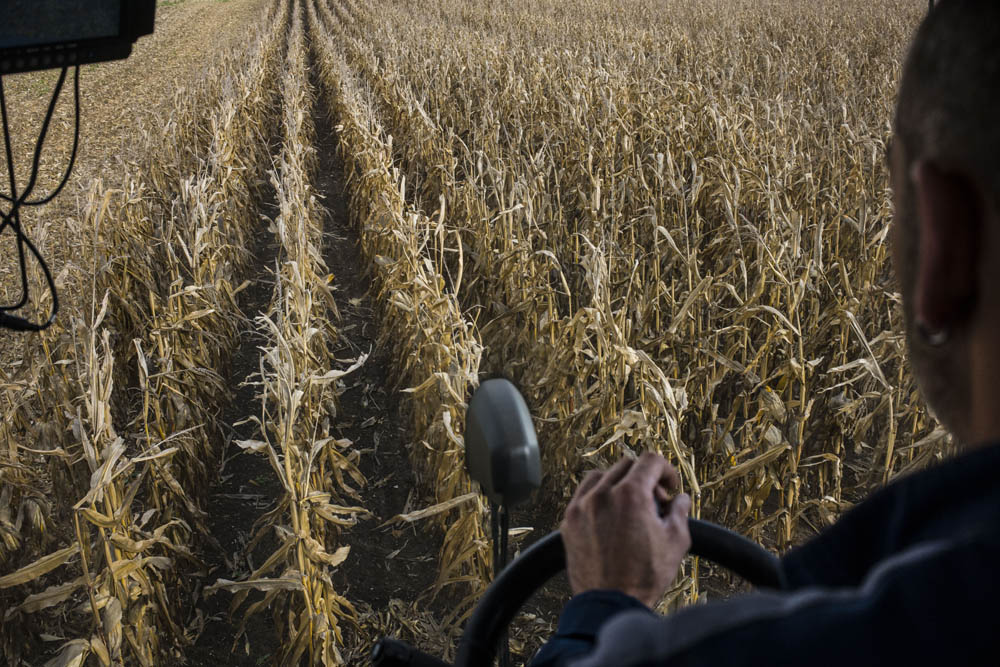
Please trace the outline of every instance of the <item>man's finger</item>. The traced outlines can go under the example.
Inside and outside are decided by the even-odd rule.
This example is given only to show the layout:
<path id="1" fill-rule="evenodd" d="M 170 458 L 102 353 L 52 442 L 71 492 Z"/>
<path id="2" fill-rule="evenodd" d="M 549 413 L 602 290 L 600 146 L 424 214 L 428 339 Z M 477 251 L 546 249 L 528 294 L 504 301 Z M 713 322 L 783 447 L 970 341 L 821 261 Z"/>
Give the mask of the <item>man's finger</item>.
<path id="1" fill-rule="evenodd" d="M 622 458 L 617 462 L 605 473 L 601 477 L 598 483 L 593 487 L 592 492 L 598 492 L 609 489 L 619 482 L 629 471 L 635 462 L 634 460 L 627 458 Z"/>
<path id="2" fill-rule="evenodd" d="M 691 498 L 686 494 L 679 494 L 670 503 L 669 511 L 663 518 L 664 524 L 670 526 L 689 541 L 690 537 L 688 530 L 688 519 L 692 504 Z M 689 544 L 687 548 L 691 548 Z"/>
<path id="3" fill-rule="evenodd" d="M 591 470 L 586 474 L 584 478 L 578 486 L 576 493 L 576 497 L 582 497 L 600 481 L 605 474 L 599 470 Z"/>
<path id="4" fill-rule="evenodd" d="M 636 484 L 640 490 L 652 494 L 657 486 L 664 484 L 670 489 L 680 489 L 680 478 L 676 469 L 664 458 L 657 454 L 648 453 L 639 458 L 623 478 L 622 483 Z"/>
<path id="5" fill-rule="evenodd" d="M 654 490 L 654 495 L 657 501 L 665 504 L 670 502 L 671 496 L 667 490 L 664 485 L 657 485 Z"/>
<path id="6" fill-rule="evenodd" d="M 682 493 L 675 497 L 671 502 L 670 512 L 674 517 L 684 521 L 688 518 L 692 505 L 692 501 L 689 495 L 685 493 Z"/>
<path id="7" fill-rule="evenodd" d="M 663 485 L 658 485 L 654 491 L 654 496 L 657 513 L 662 518 L 668 518 L 672 499 L 668 492 Z"/>

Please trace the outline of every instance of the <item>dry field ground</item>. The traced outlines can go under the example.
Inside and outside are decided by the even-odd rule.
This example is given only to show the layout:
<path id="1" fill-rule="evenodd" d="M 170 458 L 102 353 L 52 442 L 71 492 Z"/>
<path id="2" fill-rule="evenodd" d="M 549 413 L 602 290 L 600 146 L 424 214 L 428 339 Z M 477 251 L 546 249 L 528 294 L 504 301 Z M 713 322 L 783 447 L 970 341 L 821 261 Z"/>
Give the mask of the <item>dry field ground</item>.
<path id="1" fill-rule="evenodd" d="M 926 5 L 922 0 L 823 0 L 503 0 L 489 3 L 460 0 L 181 0 L 160 5 L 156 31 L 128 61 L 83 69 L 83 145 L 72 185 L 58 201 L 28 217 L 26 227 L 52 264 L 65 303 L 58 324 L 43 335 L 0 340 L 0 662 L 13 665 L 360 664 L 370 641 L 387 632 L 449 656 L 463 620 L 490 577 L 487 512 L 462 468 L 465 402 L 480 379 L 504 375 L 520 386 L 533 410 L 543 452 L 544 487 L 534 505 L 513 515 L 521 547 L 549 531 L 586 470 L 652 448 L 677 463 L 698 516 L 727 525 L 778 552 L 809 538 L 874 488 L 947 454 L 950 441 L 923 407 L 906 364 L 886 236 L 891 210 L 884 156 L 901 54 Z M 55 75 L 44 73 L 5 79 L 22 165 Z M 511 641 L 516 658 L 525 659 L 551 627 L 566 592 L 558 583 L 518 619 Z M 690 558 L 662 609 L 727 595 L 738 584 Z M 53 185 L 72 135 L 70 104 L 62 101 L 43 167 Z M 0 292 L 9 301 L 17 291 L 10 239 L 1 239 Z"/>

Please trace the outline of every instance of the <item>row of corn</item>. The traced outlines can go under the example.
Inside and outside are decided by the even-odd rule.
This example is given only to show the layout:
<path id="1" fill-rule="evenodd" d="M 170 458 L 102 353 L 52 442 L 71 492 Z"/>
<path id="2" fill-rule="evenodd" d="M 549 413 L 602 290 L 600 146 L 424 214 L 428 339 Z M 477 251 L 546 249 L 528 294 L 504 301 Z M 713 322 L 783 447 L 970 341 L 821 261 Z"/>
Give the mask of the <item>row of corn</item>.
<path id="1" fill-rule="evenodd" d="M 232 610 L 243 608 L 243 618 L 268 611 L 274 617 L 281 648 L 275 659 L 284 664 L 342 664 L 342 621 L 357 622 L 353 605 L 335 591 L 330 573 L 348 557 L 350 549 L 337 540 L 343 527 L 353 525 L 367 511 L 347 501 L 360 500 L 359 489 L 364 484 L 350 440 L 336 438 L 333 427 L 338 408 L 338 380 L 365 362 L 364 356 L 345 368 L 335 357 L 338 312 L 334 296 L 334 280 L 323 259 L 323 212 L 315 190 L 317 163 L 313 117 L 314 95 L 308 80 L 303 1 L 290 2 L 292 16 L 286 57 L 280 84 L 282 103 L 282 144 L 271 176 L 279 211 L 270 225 L 280 249 L 271 308 L 257 320 L 265 340 L 260 360 L 261 413 L 253 418 L 259 424 L 261 440 L 242 441 L 239 445 L 267 456 L 284 492 L 279 504 L 258 522 L 252 545 L 269 532 L 275 536 L 278 548 L 242 581 L 221 580 L 212 587 L 236 591 Z M 247 605 L 251 588 L 265 592 L 262 599 Z"/>
<path id="2" fill-rule="evenodd" d="M 67 315 L 61 328 L 26 342 L 20 367 L 2 379 L 7 419 L 0 425 L 2 484 L 0 492 L 2 655 L 6 664 L 55 652 L 51 665 L 166 664 L 177 660 L 198 632 L 200 617 L 193 611 L 205 550 L 217 548 L 205 522 L 209 489 L 216 476 L 223 435 L 216 418 L 228 393 L 224 378 L 241 317 L 237 297 L 248 268 L 247 244 L 256 224 L 267 160 L 266 137 L 273 132 L 273 89 L 289 13 L 274 2 L 246 37 L 249 48 L 221 56 L 200 88 L 180 93 L 162 128 L 146 134 L 143 144 L 144 161 L 128 165 L 120 188 L 93 187 L 79 231 L 82 248 L 68 278 L 85 283 L 91 306 Z"/>
<path id="3" fill-rule="evenodd" d="M 472 488 L 463 466 L 464 447 L 462 437 L 466 400 L 478 382 L 481 349 L 471 320 L 464 315 L 427 249 L 441 229 L 441 220 L 428 217 L 407 203 L 405 176 L 393 166 L 394 139 L 387 131 L 370 95 L 354 75 L 342 50 L 346 44 L 343 25 L 324 1 L 311 6 L 314 45 L 321 71 L 326 102 L 339 125 L 339 143 L 348 185 L 352 220 L 360 235 L 363 250 L 374 268 L 382 319 L 380 344 L 389 346 L 403 390 L 409 394 L 413 426 L 411 458 L 419 479 L 434 499 L 436 507 L 457 509 L 436 514 L 434 521 L 444 532 L 436 589 L 462 583 L 467 598 L 456 607 L 452 618 L 444 620 L 446 627 L 463 616 L 485 582 L 490 559 L 483 529 L 484 506 Z"/>

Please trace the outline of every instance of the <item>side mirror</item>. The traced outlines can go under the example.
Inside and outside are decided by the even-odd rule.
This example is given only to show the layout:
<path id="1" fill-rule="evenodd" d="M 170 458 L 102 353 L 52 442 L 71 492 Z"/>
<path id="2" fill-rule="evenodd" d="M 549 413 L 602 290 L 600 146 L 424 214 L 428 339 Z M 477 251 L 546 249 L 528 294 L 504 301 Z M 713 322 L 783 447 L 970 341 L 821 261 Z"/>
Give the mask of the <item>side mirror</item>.
<path id="1" fill-rule="evenodd" d="M 541 484 L 541 465 L 538 443 L 530 412 L 521 394 L 512 383 L 504 379 L 493 379 L 482 382 L 471 399 L 466 415 L 465 452 L 466 467 L 472 479 L 480 484 L 483 492 L 493 504 L 511 507 L 524 503 Z"/>

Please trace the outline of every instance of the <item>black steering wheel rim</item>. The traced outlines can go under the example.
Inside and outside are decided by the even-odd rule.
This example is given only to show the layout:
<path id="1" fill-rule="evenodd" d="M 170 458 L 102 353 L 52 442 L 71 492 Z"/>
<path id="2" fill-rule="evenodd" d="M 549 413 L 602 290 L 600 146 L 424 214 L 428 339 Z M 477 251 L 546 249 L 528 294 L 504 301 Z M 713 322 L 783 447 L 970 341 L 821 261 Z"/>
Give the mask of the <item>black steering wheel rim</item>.
<path id="1" fill-rule="evenodd" d="M 557 530 L 530 546 L 502 572 L 487 589 L 467 623 L 458 648 L 455 667 L 477 667 L 493 664 L 499 640 L 520 608 L 546 582 L 565 568 L 565 551 L 561 534 Z M 756 587 L 778 589 L 786 589 L 786 583 L 779 559 L 745 537 L 718 525 L 696 519 L 688 519 L 692 543 L 690 553 L 711 561 L 741 576 Z"/>

